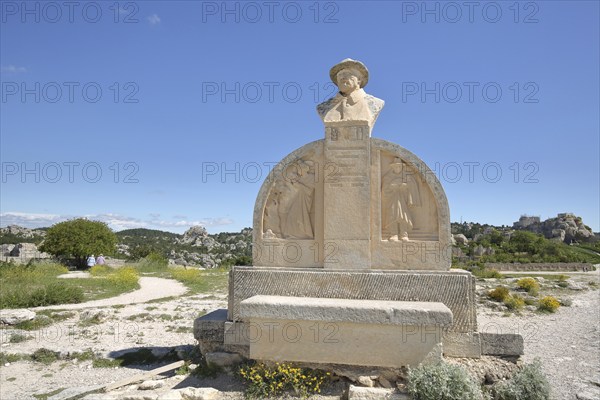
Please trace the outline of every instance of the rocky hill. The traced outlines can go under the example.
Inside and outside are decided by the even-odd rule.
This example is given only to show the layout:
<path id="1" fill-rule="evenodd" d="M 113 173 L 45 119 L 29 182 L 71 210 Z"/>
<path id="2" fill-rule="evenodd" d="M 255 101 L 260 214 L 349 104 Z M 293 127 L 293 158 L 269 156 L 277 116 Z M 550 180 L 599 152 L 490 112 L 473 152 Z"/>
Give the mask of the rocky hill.
<path id="1" fill-rule="evenodd" d="M 469 222 L 451 223 L 454 259 L 461 261 L 476 260 L 484 262 L 518 262 L 523 263 L 538 262 L 551 263 L 580 262 L 596 264 L 600 262 L 600 239 L 588 226 L 584 224 L 582 218 L 570 213 L 561 213 L 557 217 L 541 221 L 539 217 L 523 216 L 512 227 L 504 226 L 495 226 Z"/>
<path id="2" fill-rule="evenodd" d="M 202 226 L 193 226 L 182 235 L 158 230 L 144 229 L 133 229 L 116 232 L 118 240 L 116 257 L 133 260 L 137 260 L 155 252 L 168 259 L 170 263 L 181 265 L 193 265 L 205 268 L 214 268 L 224 265 L 251 265 L 252 261 L 251 252 L 251 229 L 247 228 L 238 233 L 222 233 L 211 235 Z M 19 255 L 16 249 L 20 250 L 22 260 L 25 253 L 33 258 L 41 258 L 40 254 L 46 255 L 37 251 L 37 246 L 43 241 L 47 228 L 33 229 L 13 225 L 0 229 L 0 241 L 2 256 L 8 260 Z"/>
<path id="3" fill-rule="evenodd" d="M 42 242 L 46 234 L 47 228 L 28 229 L 17 225 L 10 225 L 0 229 L 0 244 L 34 243 L 36 245 Z"/>
<path id="4" fill-rule="evenodd" d="M 524 230 L 544 235 L 547 239 L 554 239 L 569 244 L 573 242 L 585 242 L 595 238 L 591 228 L 583 223 L 582 218 L 570 213 L 560 213 L 554 218 L 550 218 L 542 222 L 539 217 L 523 216 L 518 221 L 513 224 L 513 229 Z"/>
<path id="5" fill-rule="evenodd" d="M 172 263 L 180 265 L 196 265 L 206 268 L 213 268 L 223 265 L 251 265 L 251 229 L 247 228 L 238 233 L 222 233 L 211 235 L 202 226 L 192 226 L 183 235 L 148 229 L 134 229 L 117 232 L 117 236 L 119 240 L 118 251 L 122 256 L 133 259 L 137 259 L 145 256 L 152 252 L 165 256 Z"/>

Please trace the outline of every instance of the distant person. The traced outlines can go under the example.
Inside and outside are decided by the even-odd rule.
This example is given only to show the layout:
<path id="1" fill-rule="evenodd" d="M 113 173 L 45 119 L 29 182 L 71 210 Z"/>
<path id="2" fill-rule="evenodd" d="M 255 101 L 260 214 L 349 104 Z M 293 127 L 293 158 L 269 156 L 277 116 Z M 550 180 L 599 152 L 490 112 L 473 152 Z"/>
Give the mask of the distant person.
<path id="1" fill-rule="evenodd" d="M 95 263 L 98 265 L 104 265 L 105 263 L 105 259 L 103 255 L 101 254 L 96 258 Z"/>
<path id="2" fill-rule="evenodd" d="M 87 258 L 87 267 L 90 268 L 96 265 L 96 260 L 93 254 Z"/>

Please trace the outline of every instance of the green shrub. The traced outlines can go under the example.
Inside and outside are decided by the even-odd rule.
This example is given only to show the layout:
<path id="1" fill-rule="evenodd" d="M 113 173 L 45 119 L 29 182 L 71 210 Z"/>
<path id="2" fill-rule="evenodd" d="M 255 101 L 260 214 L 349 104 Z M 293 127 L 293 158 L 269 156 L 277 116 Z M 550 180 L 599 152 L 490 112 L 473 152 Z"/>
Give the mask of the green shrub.
<path id="1" fill-rule="evenodd" d="M 504 278 L 504 276 L 496 270 L 478 266 L 474 266 L 476 267 L 469 268 L 469 270 L 475 277 L 485 279 L 489 279 L 493 278 L 496 279 L 500 279 Z"/>
<path id="2" fill-rule="evenodd" d="M 122 363 L 122 360 L 118 359 L 100 358 L 95 358 L 92 363 L 93 368 L 113 368 L 120 367 Z"/>
<path id="3" fill-rule="evenodd" d="M 55 361 L 59 360 L 59 353 L 45 348 L 41 348 L 37 350 L 31 355 L 32 360 L 38 362 L 46 364 L 50 364 Z"/>
<path id="4" fill-rule="evenodd" d="M 32 336 L 20 334 L 21 333 L 14 333 L 10 336 L 9 341 L 9 343 L 20 343 L 33 338 Z"/>
<path id="5" fill-rule="evenodd" d="M 168 260 L 164 256 L 160 254 L 155 252 L 151 252 L 143 258 L 139 260 L 137 265 L 140 272 L 148 273 L 165 272 L 168 268 Z"/>
<path id="6" fill-rule="evenodd" d="M 520 370 L 515 373 L 510 380 L 497 384 L 494 389 L 494 400 L 548 400 L 550 397 L 550 386 L 546 378 L 541 370 L 541 362 L 536 358 L 533 363 L 526 365 Z"/>
<path id="7" fill-rule="evenodd" d="M 171 270 L 171 276 L 175 279 L 185 284 L 192 284 L 201 282 L 202 278 L 201 270 L 195 269 L 182 269 L 179 268 Z"/>
<path id="8" fill-rule="evenodd" d="M 504 303 L 508 309 L 517 311 L 523 309 L 525 304 L 525 301 L 521 296 L 517 295 L 512 296 L 508 295 L 504 300 Z"/>
<path id="9" fill-rule="evenodd" d="M 492 290 L 488 293 L 488 297 L 489 297 L 495 301 L 499 302 L 503 302 L 509 295 L 509 290 L 507 287 L 503 286 L 497 286 L 496 288 Z"/>
<path id="10" fill-rule="evenodd" d="M 0 296 L 0 308 L 25 308 L 61 304 L 79 303 L 83 301 L 84 295 L 81 288 L 71 286 L 65 282 L 58 282 L 54 281 L 44 285 L 29 286 L 12 288 L 7 288 Z"/>
<path id="11" fill-rule="evenodd" d="M 89 271 L 89 272 L 92 276 L 99 277 L 108 275 L 113 269 L 105 265 L 96 265 L 92 267 L 91 267 Z"/>
<path id="12" fill-rule="evenodd" d="M 409 369 L 407 387 L 414 400 L 471 400 L 475 399 L 480 400 L 483 396 L 480 388 L 463 368 L 459 366 L 447 364 L 442 362 L 434 365 L 422 365 L 413 369 Z"/>
<path id="13" fill-rule="evenodd" d="M 555 297 L 551 296 L 546 296 L 539 300 L 538 307 L 539 311 L 545 311 L 553 313 L 554 312 L 560 307 L 560 303 Z"/>
<path id="14" fill-rule="evenodd" d="M 519 279 L 517 282 L 517 286 L 521 289 L 522 289 L 526 291 L 533 296 L 536 296 L 539 291 L 540 286 L 539 285 L 539 284 L 535 279 L 530 277 L 526 277 L 526 278 Z"/>

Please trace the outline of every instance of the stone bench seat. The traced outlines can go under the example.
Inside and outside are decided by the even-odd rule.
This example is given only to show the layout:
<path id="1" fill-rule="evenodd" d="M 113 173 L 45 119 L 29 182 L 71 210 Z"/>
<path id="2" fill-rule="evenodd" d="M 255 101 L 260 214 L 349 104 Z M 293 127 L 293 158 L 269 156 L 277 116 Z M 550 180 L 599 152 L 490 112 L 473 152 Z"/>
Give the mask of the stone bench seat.
<path id="1" fill-rule="evenodd" d="M 241 319 L 257 319 L 320 321 L 399 325 L 421 325 L 446 327 L 452 324 L 452 312 L 441 302 L 419 302 L 341 299 L 325 298 L 297 297 L 258 295 L 241 301 Z"/>
<path id="2" fill-rule="evenodd" d="M 318 298 L 257 295 L 240 302 L 240 314 L 247 328 L 244 334 L 250 346 L 249 358 L 263 360 L 387 367 L 397 368 L 408 365 L 417 365 L 425 361 L 441 360 L 443 331 L 452 324 L 452 311 L 442 303 Z"/>

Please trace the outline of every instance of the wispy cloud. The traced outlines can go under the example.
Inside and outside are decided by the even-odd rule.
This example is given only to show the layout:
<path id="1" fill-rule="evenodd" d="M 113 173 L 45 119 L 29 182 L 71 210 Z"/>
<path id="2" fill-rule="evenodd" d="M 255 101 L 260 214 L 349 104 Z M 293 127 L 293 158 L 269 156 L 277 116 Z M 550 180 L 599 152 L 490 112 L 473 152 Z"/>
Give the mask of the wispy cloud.
<path id="1" fill-rule="evenodd" d="M 25 67 L 18 66 L 12 65 L 8 65 L 6 66 L 2 66 L 0 67 L 0 71 L 4 73 L 24 73 L 27 71 Z"/>
<path id="2" fill-rule="evenodd" d="M 0 213 L 0 226 L 17 225 L 30 228 L 46 227 L 68 219 L 68 217 L 62 216 L 55 214 L 42 214 L 34 213 L 12 212 L 8 212 L 6 213 Z"/>
<path id="3" fill-rule="evenodd" d="M 110 228 L 116 231 L 139 228 L 155 229 L 166 230 L 176 232 L 183 232 L 189 227 L 198 225 L 206 227 L 214 227 L 232 225 L 233 219 L 223 217 L 215 218 L 205 218 L 193 220 L 188 219 L 166 220 L 159 219 L 160 214 L 150 214 L 150 219 L 145 220 L 112 213 L 104 213 L 102 214 L 90 214 L 82 216 L 88 219 L 105 222 Z M 57 223 L 79 217 L 71 215 L 44 214 L 17 212 L 8 212 L 4 213 L 0 213 L 0 226 L 17 225 L 29 228 L 33 228 L 48 227 Z"/>
<path id="4" fill-rule="evenodd" d="M 153 14 L 149 16 L 148 15 L 147 19 L 150 24 L 153 25 L 159 24 L 161 21 L 160 17 L 156 14 Z"/>

